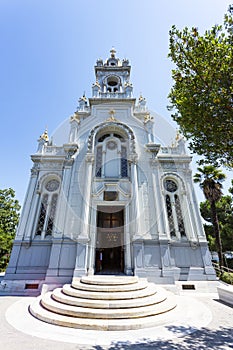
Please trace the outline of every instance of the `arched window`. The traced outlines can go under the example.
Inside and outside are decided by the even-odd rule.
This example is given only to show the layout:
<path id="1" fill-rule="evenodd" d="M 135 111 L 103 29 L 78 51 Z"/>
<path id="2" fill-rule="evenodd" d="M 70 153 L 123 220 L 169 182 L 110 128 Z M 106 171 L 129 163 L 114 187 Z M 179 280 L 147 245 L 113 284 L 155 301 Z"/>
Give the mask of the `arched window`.
<path id="1" fill-rule="evenodd" d="M 42 197 L 40 208 L 40 211 L 37 226 L 36 231 L 36 235 L 42 235 L 42 233 L 44 226 L 46 215 L 47 208 L 48 204 L 48 194 L 44 194 Z"/>
<path id="2" fill-rule="evenodd" d="M 179 195 L 179 189 L 177 184 L 174 180 L 170 179 L 165 179 L 164 181 L 165 197 L 166 208 L 170 234 L 171 238 L 182 238 L 186 237 L 185 227 L 184 224 L 181 205 Z"/>
<path id="3" fill-rule="evenodd" d="M 102 175 L 102 147 L 100 144 L 97 148 L 96 155 L 96 177 L 101 177 Z"/>
<path id="4" fill-rule="evenodd" d="M 117 76 L 109 76 L 109 78 L 108 76 L 106 80 L 107 86 L 107 91 L 112 93 L 113 91 L 114 93 L 119 91 L 120 89 L 120 84 L 121 82 L 119 77 Z"/>
<path id="5" fill-rule="evenodd" d="M 121 177 L 125 178 L 126 177 L 128 176 L 128 169 L 127 152 L 127 148 L 123 146 L 121 148 Z"/>
<path id="6" fill-rule="evenodd" d="M 51 236 L 53 232 L 55 216 L 56 214 L 56 210 L 58 197 L 58 193 L 60 185 L 60 183 L 57 179 L 53 179 L 48 181 L 47 181 L 43 187 L 42 191 L 41 200 L 38 219 L 35 234 L 35 236 L 40 236 L 41 238 L 42 239 Z"/>
<path id="7" fill-rule="evenodd" d="M 171 237 L 175 237 L 176 236 L 175 232 L 175 228 L 173 216 L 172 206 L 170 196 L 167 194 L 165 198 L 166 198 L 166 205 L 168 220 L 170 233 Z"/>
<path id="8" fill-rule="evenodd" d="M 95 164 L 95 176 L 101 178 L 123 178 L 128 177 L 128 162 L 127 157 L 128 141 L 121 135 L 114 133 L 106 133 L 97 137 L 96 147 Z"/>

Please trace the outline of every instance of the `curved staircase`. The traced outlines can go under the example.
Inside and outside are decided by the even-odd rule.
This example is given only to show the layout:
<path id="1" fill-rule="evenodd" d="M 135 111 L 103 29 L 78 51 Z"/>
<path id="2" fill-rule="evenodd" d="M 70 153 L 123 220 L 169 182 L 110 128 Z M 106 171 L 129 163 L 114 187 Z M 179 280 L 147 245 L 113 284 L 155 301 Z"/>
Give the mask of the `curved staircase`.
<path id="1" fill-rule="evenodd" d="M 30 311 L 32 315 L 41 320 L 52 324 L 74 328 L 94 330 L 127 330 L 151 327 L 155 325 L 157 315 L 168 312 L 176 307 L 175 296 L 152 283 L 148 283 L 147 279 L 140 279 L 135 276 L 119 276 L 96 275 L 92 276 L 84 276 L 80 279 L 74 278 L 72 284 L 66 284 L 61 288 L 57 288 L 52 292 L 48 292 L 37 298 L 35 302 L 30 305 Z"/>

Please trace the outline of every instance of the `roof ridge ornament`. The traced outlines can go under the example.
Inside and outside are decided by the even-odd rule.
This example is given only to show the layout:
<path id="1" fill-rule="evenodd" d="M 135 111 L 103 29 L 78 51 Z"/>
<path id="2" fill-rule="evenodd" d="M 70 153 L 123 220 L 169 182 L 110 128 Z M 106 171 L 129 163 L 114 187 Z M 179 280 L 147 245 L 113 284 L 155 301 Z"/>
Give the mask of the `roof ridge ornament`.
<path id="1" fill-rule="evenodd" d="M 45 130 L 42 135 L 41 134 L 38 141 L 43 140 L 47 142 L 49 141 L 48 130 L 46 126 Z"/>
<path id="2" fill-rule="evenodd" d="M 111 58 L 115 58 L 116 51 L 114 47 L 112 47 L 111 51 L 110 49 L 111 57 Z"/>

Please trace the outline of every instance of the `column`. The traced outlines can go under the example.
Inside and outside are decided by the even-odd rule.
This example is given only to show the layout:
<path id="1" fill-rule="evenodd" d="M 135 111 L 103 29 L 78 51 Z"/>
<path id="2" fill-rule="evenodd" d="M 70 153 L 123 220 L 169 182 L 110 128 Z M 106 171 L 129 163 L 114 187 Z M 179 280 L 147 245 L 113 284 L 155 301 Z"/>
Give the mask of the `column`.
<path id="1" fill-rule="evenodd" d="M 55 279 L 55 281 L 58 281 L 57 276 L 59 275 L 60 263 L 60 256 L 63 242 L 62 238 L 64 234 L 67 214 L 69 209 L 69 200 L 68 196 L 70 184 L 71 172 L 71 166 L 65 166 L 63 172 L 63 176 L 57 204 L 56 213 L 54 223 L 54 229 L 52 243 L 50 258 L 49 264 L 46 275 L 46 282 L 49 283 Z"/>
<path id="2" fill-rule="evenodd" d="M 96 236 L 97 228 L 96 223 L 97 209 L 93 207 L 91 209 L 90 229 L 90 238 L 89 247 L 88 254 L 89 252 L 88 271 L 88 275 L 93 275 L 95 270 L 95 258 L 96 240 Z"/>
<path id="3" fill-rule="evenodd" d="M 83 204 L 81 221 L 80 238 L 88 238 L 89 234 L 88 235 L 89 223 L 90 203 L 91 192 L 92 182 L 92 172 L 93 162 L 94 158 L 93 155 L 87 155 L 86 158 L 86 164 L 85 181 L 83 181 L 84 186 L 85 186 L 84 190 L 83 199 Z"/>
<path id="4" fill-rule="evenodd" d="M 141 238 L 140 221 L 140 215 L 139 202 L 138 187 L 137 168 L 137 164 L 135 159 L 132 163 L 131 161 L 131 178 L 133 191 L 134 197 L 132 215 L 134 217 L 135 221 L 133 232 L 133 240 Z"/>
<path id="5" fill-rule="evenodd" d="M 165 216 L 166 214 L 166 209 L 164 199 L 161 193 L 160 181 L 159 172 L 159 164 L 157 160 L 154 160 L 153 163 L 154 169 L 153 180 L 154 194 L 155 202 L 156 206 L 155 211 L 156 218 L 158 230 L 158 234 L 160 239 L 168 239 L 167 233 L 169 232 L 169 229 L 167 221 Z"/>
<path id="6" fill-rule="evenodd" d="M 101 173 L 101 177 L 104 178 L 105 178 L 105 167 L 106 155 L 106 151 L 107 150 L 103 149 L 102 154 L 102 160 Z"/>
<path id="7" fill-rule="evenodd" d="M 36 194 L 37 176 L 38 178 L 37 172 L 34 172 L 32 168 L 32 173 L 28 187 L 27 193 L 26 194 L 22 212 L 21 217 L 16 236 L 16 239 L 19 239 L 26 235 L 30 237 L 31 231 L 31 224 L 29 227 L 29 223 L 28 218 L 32 218 L 33 212 L 35 216 L 34 210 L 32 213 L 32 204 L 36 201 L 35 197 L 39 197 Z"/>
<path id="8" fill-rule="evenodd" d="M 90 202 L 92 179 L 92 170 L 94 157 L 93 154 L 88 154 L 86 157 L 86 164 L 85 181 L 83 181 L 83 186 L 85 183 L 85 187 L 83 196 L 83 207 L 82 211 L 81 224 L 80 233 L 77 239 L 77 250 L 75 268 L 73 277 L 80 277 L 87 273 L 87 261 L 88 253 L 89 231 L 89 222 L 90 206 Z"/>
<path id="9" fill-rule="evenodd" d="M 184 220 L 185 227 L 187 227 L 186 234 L 187 234 L 187 238 L 191 240 L 191 241 L 195 241 L 196 239 L 195 235 L 191 218 L 190 211 L 190 207 L 193 208 L 193 206 L 189 206 L 191 205 L 188 203 L 187 195 L 183 194 L 182 196 L 182 200 L 183 199 L 181 204 L 183 220 Z M 184 199 L 184 204 L 183 202 Z"/>
<path id="10" fill-rule="evenodd" d="M 54 232 L 54 238 L 61 238 L 65 231 L 66 219 L 69 206 L 69 200 L 68 196 L 69 192 L 71 175 L 71 167 L 69 166 L 65 166 L 63 172 L 63 176 L 62 180 L 61 187 L 58 199 L 56 213 L 54 224 L 55 229 Z"/>
<path id="11" fill-rule="evenodd" d="M 154 171 L 153 176 L 154 200 L 155 198 L 155 212 L 157 224 L 159 241 L 159 249 L 162 269 L 161 272 L 162 276 L 170 277 L 172 279 L 173 273 L 172 266 L 171 268 L 170 248 L 168 243 L 170 238 L 168 235 L 169 231 L 169 227 L 166 215 L 166 208 L 164 198 L 161 192 L 160 180 L 159 163 L 158 161 L 154 159 L 153 162 Z"/>
<path id="12" fill-rule="evenodd" d="M 5 279 L 10 279 L 15 277 L 15 271 L 16 271 L 21 249 L 21 240 L 23 239 L 29 243 L 31 238 L 32 230 L 32 224 L 35 219 L 35 207 L 39 197 L 36 193 L 37 176 L 37 172 L 33 168 L 32 173 L 25 198 L 22 212 L 21 217 L 16 236 L 15 242 L 13 246 L 11 255 L 9 263 L 6 272 Z"/>
<path id="13" fill-rule="evenodd" d="M 129 204 L 128 203 L 125 207 L 125 215 L 124 224 L 125 230 L 124 235 L 125 253 L 125 268 L 124 268 L 126 276 L 127 275 L 131 275 L 133 274 L 132 269 L 131 249 L 131 245 L 130 228 L 129 209 Z"/>

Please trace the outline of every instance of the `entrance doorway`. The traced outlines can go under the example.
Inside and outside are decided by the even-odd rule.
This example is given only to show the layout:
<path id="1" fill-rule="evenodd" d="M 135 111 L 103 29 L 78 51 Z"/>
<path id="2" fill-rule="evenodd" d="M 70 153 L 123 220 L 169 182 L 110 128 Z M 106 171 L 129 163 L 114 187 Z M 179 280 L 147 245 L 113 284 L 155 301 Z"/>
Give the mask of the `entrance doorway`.
<path id="1" fill-rule="evenodd" d="M 124 273 L 124 209 L 117 207 L 101 207 L 97 212 L 97 238 L 96 245 L 95 268 L 95 274 L 117 274 Z"/>

